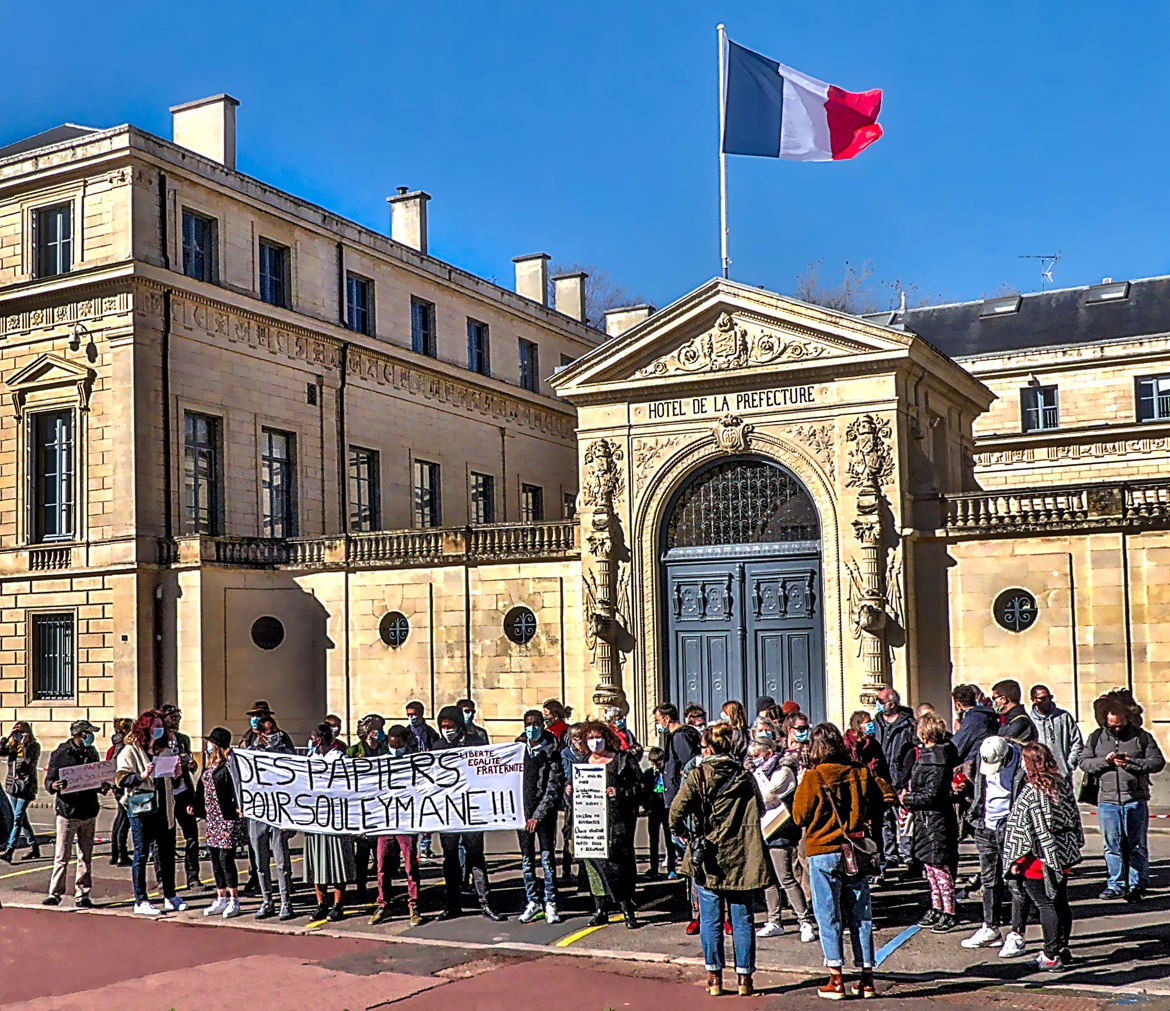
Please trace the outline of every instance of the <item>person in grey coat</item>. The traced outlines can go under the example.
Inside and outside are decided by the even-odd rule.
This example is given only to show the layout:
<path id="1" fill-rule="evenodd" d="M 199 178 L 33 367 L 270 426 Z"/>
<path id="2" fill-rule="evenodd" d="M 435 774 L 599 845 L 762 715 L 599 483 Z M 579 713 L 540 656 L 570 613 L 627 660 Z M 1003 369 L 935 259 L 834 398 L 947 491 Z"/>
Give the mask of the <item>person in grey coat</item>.
<path id="1" fill-rule="evenodd" d="M 286 921 L 293 919 L 291 860 L 289 849 L 289 839 L 292 833 L 253 819 L 248 819 L 248 833 L 256 864 L 256 876 L 259 883 L 261 903 L 255 914 L 257 920 L 268 919 L 277 914 L 274 904 L 273 884 L 271 866 L 274 859 L 276 867 L 276 889 L 280 899 L 279 920 Z M 294 754 L 295 750 L 290 737 L 279 728 L 274 714 L 268 713 L 260 716 L 250 738 L 250 743 L 241 746 L 247 750 L 264 751 L 275 754 Z"/>
<path id="2" fill-rule="evenodd" d="M 1030 695 L 1032 705 L 1030 716 L 1037 732 L 1039 742 L 1047 746 L 1052 753 L 1061 775 L 1068 776 L 1077 768 L 1084 745 L 1083 735 L 1073 715 L 1057 706 L 1050 689 L 1046 685 L 1038 684 L 1031 688 Z"/>

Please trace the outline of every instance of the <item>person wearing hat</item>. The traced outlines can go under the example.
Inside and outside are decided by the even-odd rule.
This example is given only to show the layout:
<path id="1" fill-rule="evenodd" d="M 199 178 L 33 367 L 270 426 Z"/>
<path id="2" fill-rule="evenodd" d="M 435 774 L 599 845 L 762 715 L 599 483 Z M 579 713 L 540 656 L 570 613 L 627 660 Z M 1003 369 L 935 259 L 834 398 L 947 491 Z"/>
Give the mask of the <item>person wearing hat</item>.
<path id="1" fill-rule="evenodd" d="M 166 704 L 161 707 L 162 720 L 166 731 L 167 750 L 161 753 L 176 755 L 179 759 L 179 767 L 182 773 L 181 778 L 176 780 L 174 786 L 175 819 L 184 836 L 183 859 L 188 891 L 200 891 L 204 886 L 200 879 L 199 838 L 197 820 L 187 812 L 191 806 L 195 788 L 195 778 L 198 774 L 198 764 L 193 754 L 190 737 L 179 730 L 183 711 L 173 704 Z"/>
<path id="2" fill-rule="evenodd" d="M 262 902 L 254 915 L 257 920 L 268 919 L 275 915 L 272 875 L 272 864 L 274 859 L 280 903 L 279 919 L 285 922 L 294 918 L 291 899 L 292 891 L 291 858 L 289 851 L 290 832 L 253 819 L 248 819 L 249 880 L 241 891 L 245 895 L 259 894 Z M 295 754 L 295 748 L 291 737 L 279 728 L 274 714 L 268 710 L 255 718 L 255 726 L 250 729 L 251 745 L 240 745 L 244 750 L 263 751 L 278 754 Z"/>
<path id="3" fill-rule="evenodd" d="M 768 715 L 768 710 L 772 708 L 776 705 L 775 700 L 769 696 L 761 696 L 756 699 L 755 706 L 755 714 L 757 717 L 762 715 L 764 716 Z"/>
<path id="4" fill-rule="evenodd" d="M 983 922 L 975 933 L 961 942 L 961 946 L 968 949 L 1000 947 L 1000 957 L 1017 957 L 1024 953 L 1024 907 L 1022 890 L 1004 874 L 1003 856 L 1007 816 L 1023 788 L 1025 777 L 1017 745 L 1005 737 L 989 736 L 980 744 L 974 768 L 972 799 L 966 813 L 967 821 L 974 831 L 974 838 L 980 862 L 980 877 L 982 885 Z M 1011 893 L 1010 929 L 1005 942 L 1001 936 L 1002 910 L 1005 892 Z"/>
<path id="5" fill-rule="evenodd" d="M 49 758 L 45 782 L 46 790 L 55 795 L 56 825 L 56 841 L 53 867 L 47 895 L 43 901 L 45 905 L 58 905 L 65 890 L 66 873 L 73 854 L 74 839 L 78 845 L 75 875 L 75 905 L 79 908 L 92 908 L 90 894 L 92 883 L 91 869 L 96 820 L 100 807 L 99 794 L 109 793 L 110 783 L 104 783 L 98 788 L 62 793 L 65 784 L 60 775 L 62 769 L 93 763 L 99 760 L 94 741 L 99 728 L 85 720 L 76 720 L 70 726 L 70 738 L 58 746 Z"/>
<path id="6" fill-rule="evenodd" d="M 237 745 L 248 750 L 254 748 L 261 717 L 268 716 L 276 716 L 275 712 L 270 706 L 267 700 L 259 699 L 254 702 L 252 706 L 245 714 L 249 721 L 249 728 L 242 736 Z M 289 742 L 290 749 L 295 752 L 295 748 L 290 737 Z"/>
<path id="7" fill-rule="evenodd" d="M 235 849 L 245 843 L 247 836 L 247 820 L 241 815 L 234 783 L 229 767 L 232 739 L 230 731 L 222 727 L 216 727 L 205 737 L 205 766 L 187 810 L 189 815 L 205 820 L 206 840 L 211 860 L 216 890 L 216 899 L 204 911 L 204 916 L 221 916 L 224 920 L 239 916 L 241 912 L 238 894 L 238 873 L 235 861 Z"/>

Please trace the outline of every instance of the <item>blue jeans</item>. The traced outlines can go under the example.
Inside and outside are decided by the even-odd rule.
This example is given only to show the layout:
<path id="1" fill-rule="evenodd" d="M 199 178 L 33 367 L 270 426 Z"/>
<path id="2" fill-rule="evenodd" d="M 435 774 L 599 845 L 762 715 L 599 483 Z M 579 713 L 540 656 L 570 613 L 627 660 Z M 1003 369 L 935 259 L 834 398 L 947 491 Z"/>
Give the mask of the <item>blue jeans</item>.
<path id="1" fill-rule="evenodd" d="M 1108 888 L 1122 891 L 1126 891 L 1125 868 L 1128 863 L 1128 889 L 1149 887 L 1148 827 L 1149 823 L 1148 802 L 1142 799 L 1121 804 L 1098 803 L 1099 826 L 1103 836 L 1104 852 L 1108 873 Z"/>
<path id="2" fill-rule="evenodd" d="M 523 829 L 518 832 L 522 863 L 522 874 L 527 902 L 542 903 L 541 889 L 536 872 L 536 850 L 539 845 L 539 859 L 543 874 L 543 903 L 556 905 L 556 876 L 555 847 L 556 821 L 555 816 L 537 824 L 536 833 L 530 833 Z"/>
<path id="3" fill-rule="evenodd" d="M 724 965 L 724 920 L 723 907 L 726 902 L 732 927 L 732 938 L 737 974 L 748 975 L 754 973 L 756 952 L 752 908 L 754 892 L 713 892 L 695 883 L 694 887 L 698 898 L 700 927 L 700 942 L 707 972 L 723 971 Z"/>
<path id="4" fill-rule="evenodd" d="M 813 855 L 808 858 L 812 902 L 819 930 L 825 966 L 838 969 L 844 964 L 843 931 L 846 926 L 849 931 L 855 966 L 862 968 L 873 968 L 875 964 L 871 900 L 868 878 L 864 875 L 850 877 L 846 875 L 841 852 Z"/>
<path id="5" fill-rule="evenodd" d="M 29 801 L 23 798 L 10 797 L 13 810 L 13 819 L 12 828 L 7 841 L 6 849 L 14 849 L 21 833 L 23 832 L 26 844 L 30 847 L 36 845 L 36 838 L 28 818 L 27 809 Z"/>
<path id="6" fill-rule="evenodd" d="M 134 847 L 132 859 L 132 880 L 135 902 L 140 903 L 148 901 L 146 881 L 146 870 L 152 843 L 157 851 L 156 872 L 159 878 L 160 890 L 166 900 L 175 897 L 175 827 L 167 825 L 165 812 L 157 811 L 143 816 L 129 815 L 130 829 Z"/>

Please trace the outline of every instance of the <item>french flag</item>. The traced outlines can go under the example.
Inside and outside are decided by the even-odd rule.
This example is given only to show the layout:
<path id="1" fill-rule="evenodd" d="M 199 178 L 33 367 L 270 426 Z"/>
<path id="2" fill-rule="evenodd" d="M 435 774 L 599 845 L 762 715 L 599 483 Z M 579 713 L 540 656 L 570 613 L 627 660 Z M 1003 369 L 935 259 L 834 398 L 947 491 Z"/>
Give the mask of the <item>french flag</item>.
<path id="1" fill-rule="evenodd" d="M 823 161 L 851 159 L 882 136 L 882 127 L 876 122 L 881 106 L 882 91 L 849 92 L 810 77 L 728 40 L 726 75 L 724 83 L 724 120 L 722 151 L 726 154 L 751 155 L 802 161 Z"/>

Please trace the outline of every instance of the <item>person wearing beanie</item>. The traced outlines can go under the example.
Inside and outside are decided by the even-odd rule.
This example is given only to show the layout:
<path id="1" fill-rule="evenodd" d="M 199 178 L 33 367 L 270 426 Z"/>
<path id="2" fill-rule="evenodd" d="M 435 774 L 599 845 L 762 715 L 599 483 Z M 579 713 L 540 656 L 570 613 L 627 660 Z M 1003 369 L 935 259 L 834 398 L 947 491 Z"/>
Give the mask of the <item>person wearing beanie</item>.
<path id="1" fill-rule="evenodd" d="M 775 700 L 769 696 L 761 696 L 756 699 L 755 706 L 755 716 L 767 715 L 767 711 L 776 705 Z"/>
<path id="2" fill-rule="evenodd" d="M 56 839 L 53 868 L 46 897 L 42 903 L 46 905 L 58 905 L 64 892 L 68 865 L 72 857 L 74 839 L 77 843 L 77 856 L 75 876 L 75 905 L 79 908 L 92 908 L 90 893 L 92 882 L 91 869 L 96 820 L 100 807 L 99 795 L 110 792 L 110 783 L 103 783 L 97 788 L 64 792 L 66 784 L 61 775 L 62 769 L 98 762 L 94 741 L 98 728 L 86 720 L 76 720 L 70 726 L 70 738 L 56 748 L 49 759 L 45 783 L 46 789 L 55 796 L 56 824 Z"/>
<path id="3" fill-rule="evenodd" d="M 784 716 L 790 716 L 801 712 L 801 707 L 795 700 L 785 700 L 780 707 Z"/>

